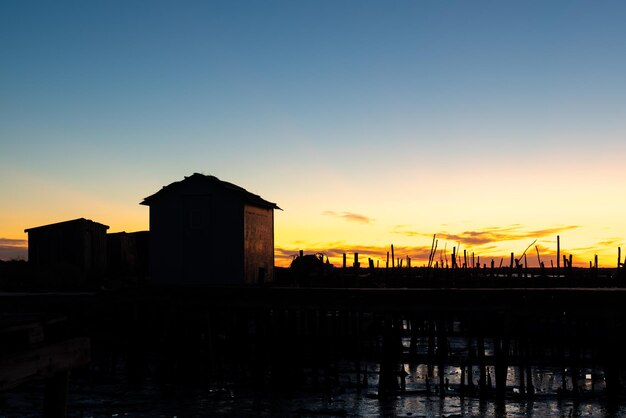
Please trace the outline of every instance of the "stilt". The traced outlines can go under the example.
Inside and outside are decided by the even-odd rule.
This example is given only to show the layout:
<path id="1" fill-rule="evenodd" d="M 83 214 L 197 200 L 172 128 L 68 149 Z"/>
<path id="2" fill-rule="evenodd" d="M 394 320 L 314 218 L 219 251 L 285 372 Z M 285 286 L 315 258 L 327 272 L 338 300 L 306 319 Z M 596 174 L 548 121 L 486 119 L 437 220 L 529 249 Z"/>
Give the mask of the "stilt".
<path id="1" fill-rule="evenodd" d="M 429 340 L 428 341 L 428 378 L 434 378 L 433 370 L 433 366 L 435 358 L 435 324 L 433 320 L 429 320 L 428 323 Z"/>
<path id="2" fill-rule="evenodd" d="M 409 356 L 412 363 L 417 355 L 417 351 L 418 349 L 417 345 L 418 339 L 418 319 L 415 315 L 410 321 L 410 336 L 411 334 L 409 349 Z"/>
<path id="3" fill-rule="evenodd" d="M 487 377 L 487 373 L 485 361 L 485 355 L 484 338 L 482 335 L 482 331 L 479 331 L 477 339 L 477 352 L 479 367 L 479 389 L 481 396 L 485 397 L 486 393 Z"/>
<path id="4" fill-rule="evenodd" d="M 439 382 L 439 394 L 441 398 L 445 397 L 446 393 L 446 388 L 444 372 L 445 366 L 445 361 L 448 354 L 448 345 L 444 320 L 438 320 L 437 323 L 437 351 L 436 355 L 437 359 Z"/>
<path id="5" fill-rule="evenodd" d="M 382 352 L 379 376 L 379 395 L 383 396 L 394 393 L 398 391 L 398 382 L 397 375 L 399 359 L 398 353 L 399 345 L 401 346 L 401 335 L 395 322 L 392 318 L 386 318 L 383 333 Z"/>
<path id="6" fill-rule="evenodd" d="M 524 377 L 524 367 L 521 360 L 520 359 L 520 364 L 517 370 L 517 372 L 519 376 L 519 391 L 522 396 L 526 395 L 526 383 Z"/>
<path id="7" fill-rule="evenodd" d="M 464 363 L 462 363 L 461 366 L 460 388 L 461 397 L 462 396 L 463 396 L 465 392 L 465 384 L 466 374 L 465 372 L 466 368 Z M 471 381 L 471 376 L 469 380 Z"/>
<path id="8" fill-rule="evenodd" d="M 472 348 L 472 337 L 468 337 L 467 344 L 468 355 L 467 370 L 467 384 L 469 392 L 474 392 L 473 369 L 473 363 L 475 360 L 475 352 Z"/>
<path id="9" fill-rule="evenodd" d="M 526 384 L 527 382 L 526 392 L 528 396 L 532 396 L 535 394 L 535 390 L 533 382 L 533 376 L 531 367 L 528 363 L 526 366 Z"/>
<path id="10" fill-rule="evenodd" d="M 504 399 L 506 394 L 506 388 L 508 365 L 508 357 L 510 342 L 508 337 L 502 337 L 494 340 L 495 360 L 496 397 L 499 399 Z"/>
<path id="11" fill-rule="evenodd" d="M 67 398 L 69 383 L 69 371 L 66 370 L 57 372 L 51 377 L 46 379 L 43 412 L 43 418 L 61 418 L 66 417 L 67 407 Z"/>

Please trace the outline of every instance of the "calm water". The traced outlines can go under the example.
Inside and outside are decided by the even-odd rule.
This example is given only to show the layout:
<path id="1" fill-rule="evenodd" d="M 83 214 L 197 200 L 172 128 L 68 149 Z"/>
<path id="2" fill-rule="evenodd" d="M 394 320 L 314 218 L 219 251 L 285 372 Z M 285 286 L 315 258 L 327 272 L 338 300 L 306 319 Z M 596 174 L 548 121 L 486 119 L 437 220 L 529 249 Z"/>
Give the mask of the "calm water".
<path id="1" fill-rule="evenodd" d="M 345 373 L 339 374 L 339 383 L 332 390 L 316 389 L 304 381 L 303 389 L 292 393 L 288 396 L 267 392 L 240 390 L 233 385 L 164 387 L 150 382 L 135 386 L 112 378 L 107 382 L 94 383 L 75 378 L 71 386 L 68 417 L 310 417 L 329 417 L 336 416 L 359 417 L 494 417 L 581 417 L 626 417 L 626 403 L 610 407 L 604 400 L 599 382 L 593 383 L 597 394 L 590 398 L 591 381 L 585 382 L 583 400 L 575 401 L 570 398 L 559 399 L 556 392 L 561 381 L 557 371 L 535 370 L 533 379 L 537 389 L 535 400 L 508 399 L 502 408 L 492 400 L 482 401 L 475 397 L 461 397 L 458 393 L 459 369 L 447 367 L 444 372 L 450 383 L 450 395 L 441 400 L 437 395 L 416 394 L 415 390 L 425 390 L 424 379 L 428 370 L 424 367 L 407 368 L 407 392 L 389 399 L 380 399 L 376 396 L 377 376 L 372 364 L 368 378 L 368 388 L 358 389 L 352 382 L 354 375 Z M 40 417 L 43 387 L 39 384 L 0 394 L 0 417 Z M 509 375 L 510 384 L 515 377 L 512 368 Z"/>
<path id="2" fill-rule="evenodd" d="M 406 377 L 406 392 L 387 399 L 379 399 L 377 395 L 378 379 L 376 363 L 367 364 L 367 387 L 357 387 L 354 363 L 345 361 L 338 364 L 338 372 L 332 385 L 324 386 L 323 371 L 316 382 L 311 371 L 306 369 L 301 381 L 293 383 L 294 390 L 289 395 L 263 390 L 252 391 L 248 385 L 235 385 L 239 377 L 230 373 L 221 384 L 163 386 L 149 379 L 141 384 L 128 384 L 124 378 L 124 364 L 119 364 L 114 374 L 100 377 L 72 376 L 68 409 L 69 417 L 252 417 L 449 417 L 626 417 L 626 399 L 618 405 L 608 405 L 603 394 L 605 388 L 602 370 L 582 370 L 579 384 L 583 394 L 578 402 L 567 396 L 560 398 L 557 393 L 562 383 L 562 376 L 558 368 L 533 368 L 533 383 L 537 394 L 532 400 L 515 398 L 519 382 L 516 368 L 509 368 L 507 383 L 510 395 L 504 405 L 497 405 L 494 400 L 481 400 L 474 396 L 460 396 L 459 389 L 461 373 L 458 367 L 447 367 L 442 371 L 449 384 L 448 396 L 441 400 L 437 394 L 438 372 L 437 367 L 431 368 L 432 377 L 428 379 L 432 395 L 426 395 L 426 381 L 429 371 L 427 365 L 413 366 L 405 365 Z M 0 418 L 18 418 L 40 417 L 42 408 L 43 385 L 38 383 L 0 394 Z M 466 347 L 464 341 L 451 339 L 451 353 L 462 352 Z M 474 370 L 472 381 L 478 382 L 478 371 Z M 569 375 L 566 379 L 567 388 L 572 389 Z M 419 345 L 421 352 L 427 345 L 424 340 Z M 486 354 L 492 354 L 492 347 L 487 345 Z M 408 349 L 408 340 L 404 338 L 405 349 Z M 492 367 L 489 374 L 494 379 Z"/>

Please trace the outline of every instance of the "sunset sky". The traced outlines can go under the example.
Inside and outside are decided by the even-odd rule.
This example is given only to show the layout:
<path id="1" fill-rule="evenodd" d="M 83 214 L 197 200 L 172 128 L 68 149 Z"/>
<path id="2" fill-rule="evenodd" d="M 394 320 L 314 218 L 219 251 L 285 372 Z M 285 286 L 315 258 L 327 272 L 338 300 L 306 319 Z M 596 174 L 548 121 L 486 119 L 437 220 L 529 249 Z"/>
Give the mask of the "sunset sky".
<path id="1" fill-rule="evenodd" d="M 27 238 L 25 228 L 82 217 L 109 225 L 110 232 L 148 229 L 148 208 L 138 203 L 164 186 L 199 171 L 232 182 L 282 207 L 275 215 L 276 264 L 285 265 L 298 250 L 326 253 L 339 266 L 342 253 L 359 253 L 383 262 L 392 243 L 397 257 L 411 256 L 413 266 L 426 264 L 434 233 L 449 259 L 453 246 L 474 253 L 487 263 L 528 249 L 528 263 L 537 263 L 537 249 L 547 265 L 554 256 L 558 234 L 564 254 L 572 254 L 576 265 L 587 265 L 596 253 L 603 267 L 613 267 L 626 239 L 626 1 L 237 1 L 46 1 L 8 0 L 0 2 L 0 259 L 26 258 Z"/>

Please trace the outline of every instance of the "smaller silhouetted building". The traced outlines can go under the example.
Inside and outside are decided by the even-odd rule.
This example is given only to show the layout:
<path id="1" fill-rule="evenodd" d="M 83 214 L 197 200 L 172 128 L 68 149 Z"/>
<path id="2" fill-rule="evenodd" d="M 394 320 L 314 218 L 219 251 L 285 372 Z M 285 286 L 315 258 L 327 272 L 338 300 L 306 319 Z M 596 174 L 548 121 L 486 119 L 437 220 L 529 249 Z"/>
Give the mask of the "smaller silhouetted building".
<path id="1" fill-rule="evenodd" d="M 252 284 L 267 280 L 272 280 L 274 267 L 274 211 L 278 206 L 234 184 L 222 181 L 215 177 L 196 173 L 181 181 L 170 184 L 140 203 L 150 207 L 150 279 L 157 283 L 185 285 L 227 284 Z"/>
<path id="2" fill-rule="evenodd" d="M 148 269 L 148 253 L 149 231 L 140 231 L 136 232 L 120 232 L 107 234 L 107 271 L 110 277 L 143 279 L 147 277 Z"/>
<path id="3" fill-rule="evenodd" d="M 28 234 L 28 258 L 30 264 L 40 267 L 52 268 L 58 271 L 65 270 L 87 275 L 103 275 L 106 269 L 107 259 L 107 243 L 106 232 L 110 226 L 82 218 L 25 229 Z"/>

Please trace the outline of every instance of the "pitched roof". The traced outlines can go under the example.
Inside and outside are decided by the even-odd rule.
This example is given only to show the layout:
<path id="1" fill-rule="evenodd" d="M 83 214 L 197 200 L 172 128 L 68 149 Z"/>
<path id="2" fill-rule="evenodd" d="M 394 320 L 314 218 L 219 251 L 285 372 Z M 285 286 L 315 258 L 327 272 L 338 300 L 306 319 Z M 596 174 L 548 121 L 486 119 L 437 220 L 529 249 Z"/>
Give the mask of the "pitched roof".
<path id="1" fill-rule="evenodd" d="M 249 192 L 245 189 L 234 184 L 220 180 L 214 176 L 195 173 L 193 175 L 186 177 L 180 181 L 174 182 L 164 187 L 154 194 L 145 198 L 140 204 L 150 206 L 156 201 L 169 194 L 175 191 L 184 183 L 194 182 L 199 184 L 222 188 L 240 195 L 246 203 L 259 207 L 273 209 L 280 209 L 275 203 L 265 200 L 258 195 Z"/>
<path id="2" fill-rule="evenodd" d="M 79 218 L 71 220 L 56 223 L 39 226 L 26 229 L 23 231 L 27 233 L 34 230 L 38 230 L 46 228 L 63 226 L 66 225 L 83 223 L 84 224 L 92 224 L 101 226 L 105 228 L 105 229 L 109 229 L 109 226 L 87 219 L 83 218 Z"/>

